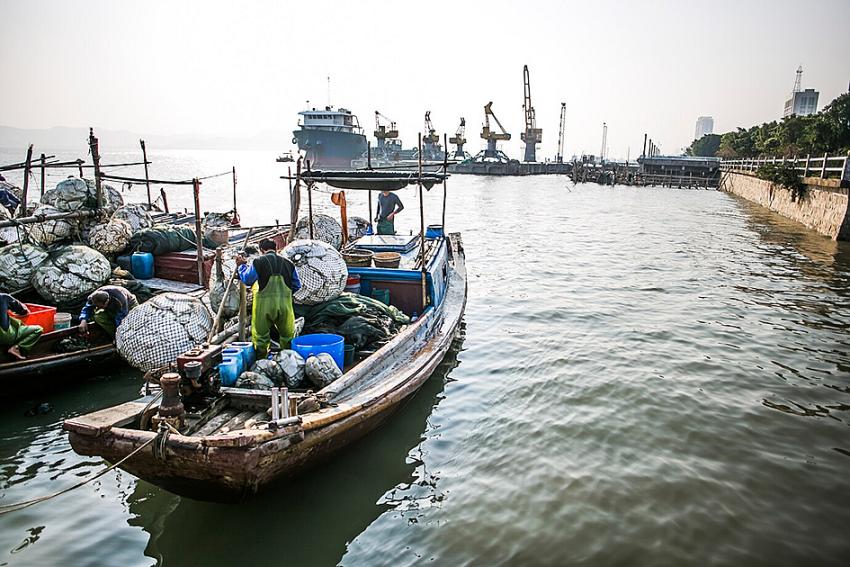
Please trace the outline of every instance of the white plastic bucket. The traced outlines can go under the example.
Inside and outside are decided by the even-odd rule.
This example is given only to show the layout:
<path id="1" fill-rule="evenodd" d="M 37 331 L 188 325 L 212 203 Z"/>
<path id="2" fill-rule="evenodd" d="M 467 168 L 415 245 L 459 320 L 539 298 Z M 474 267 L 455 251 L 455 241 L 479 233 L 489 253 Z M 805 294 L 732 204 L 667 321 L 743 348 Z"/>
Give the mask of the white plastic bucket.
<path id="1" fill-rule="evenodd" d="M 61 330 L 70 328 L 72 316 L 68 313 L 57 312 L 54 316 L 54 330 Z"/>

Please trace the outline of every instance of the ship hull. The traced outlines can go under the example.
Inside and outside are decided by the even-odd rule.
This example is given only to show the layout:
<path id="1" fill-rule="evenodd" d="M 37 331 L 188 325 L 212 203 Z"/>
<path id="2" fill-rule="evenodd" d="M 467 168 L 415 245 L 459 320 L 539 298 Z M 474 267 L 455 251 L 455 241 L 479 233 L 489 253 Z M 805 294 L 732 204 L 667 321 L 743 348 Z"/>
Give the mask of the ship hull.
<path id="1" fill-rule="evenodd" d="M 350 168 L 353 160 L 359 158 L 367 152 L 367 141 L 364 135 L 355 133 L 315 129 L 301 129 L 293 132 L 294 136 L 293 141 L 304 154 L 306 159 L 310 160 L 312 168 Z"/>

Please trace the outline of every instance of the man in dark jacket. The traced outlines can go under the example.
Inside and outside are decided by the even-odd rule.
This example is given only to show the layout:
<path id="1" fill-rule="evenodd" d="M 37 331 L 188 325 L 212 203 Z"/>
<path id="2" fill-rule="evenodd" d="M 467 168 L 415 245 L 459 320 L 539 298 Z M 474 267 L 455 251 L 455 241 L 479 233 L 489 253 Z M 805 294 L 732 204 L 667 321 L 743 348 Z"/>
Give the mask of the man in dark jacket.
<path id="1" fill-rule="evenodd" d="M 80 314 L 80 330 L 83 334 L 87 333 L 89 324 L 93 322 L 97 324 L 112 337 L 116 335 L 117 328 L 128 314 L 129 310 L 138 306 L 138 302 L 135 296 L 125 288 L 118 286 L 108 285 L 101 287 L 90 294 Z"/>
<path id="2" fill-rule="evenodd" d="M 377 223 L 377 235 L 395 235 L 394 220 L 395 216 L 403 210 L 404 206 L 397 195 L 388 191 L 383 191 L 378 197 L 378 203 L 377 214 L 375 220 Z"/>
<path id="3" fill-rule="evenodd" d="M 275 242 L 269 239 L 263 239 L 259 245 L 262 255 L 254 259 L 250 266 L 241 254 L 236 257 L 238 276 L 246 286 L 252 286 L 253 299 L 251 329 L 252 339 L 258 360 L 266 356 L 271 341 L 270 334 L 272 326 L 276 328 L 280 336 L 280 348 L 288 348 L 295 331 L 292 293 L 301 289 L 301 283 L 294 265 L 287 259 L 277 254 Z"/>
<path id="4" fill-rule="evenodd" d="M 8 293 L 0 293 L 0 345 L 8 346 L 7 353 L 16 359 L 25 360 L 25 353 L 37 343 L 43 332 L 43 327 L 36 325 L 24 325 L 18 320 L 9 316 L 8 311 L 23 317 L 29 314 L 28 308 Z"/>

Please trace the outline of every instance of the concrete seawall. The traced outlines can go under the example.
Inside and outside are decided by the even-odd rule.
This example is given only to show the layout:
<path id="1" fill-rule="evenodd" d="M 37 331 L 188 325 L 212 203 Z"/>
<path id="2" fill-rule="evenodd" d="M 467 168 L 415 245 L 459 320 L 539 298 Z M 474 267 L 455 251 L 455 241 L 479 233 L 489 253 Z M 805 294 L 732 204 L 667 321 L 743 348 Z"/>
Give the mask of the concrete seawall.
<path id="1" fill-rule="evenodd" d="M 751 174 L 745 173 L 728 172 L 724 174 L 720 189 L 734 194 L 763 206 L 779 214 L 803 224 L 807 227 L 835 240 L 850 240 L 850 183 L 836 179 L 804 178 L 805 190 L 801 198 L 794 200 L 789 189 L 758 178 Z"/>

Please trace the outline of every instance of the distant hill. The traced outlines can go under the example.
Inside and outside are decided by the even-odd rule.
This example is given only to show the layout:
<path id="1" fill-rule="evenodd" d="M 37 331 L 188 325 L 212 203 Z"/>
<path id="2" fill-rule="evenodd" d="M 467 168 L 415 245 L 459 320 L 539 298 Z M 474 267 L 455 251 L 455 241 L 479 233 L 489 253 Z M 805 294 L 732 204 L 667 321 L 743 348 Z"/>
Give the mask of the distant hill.
<path id="1" fill-rule="evenodd" d="M 129 131 L 100 129 L 95 128 L 95 132 L 100 142 L 100 146 L 106 151 L 113 150 L 139 149 L 139 139 L 144 139 L 149 148 L 164 149 L 187 149 L 268 150 L 284 151 L 291 147 L 292 132 L 267 130 L 247 138 L 205 137 L 186 135 L 161 136 L 157 135 L 143 135 Z M 36 148 L 47 148 L 51 150 L 78 150 L 87 146 L 88 128 L 68 127 L 55 127 L 47 129 L 24 129 L 5 126 L 0 126 L 0 148 L 13 149 L 25 148 L 29 144 L 34 144 Z"/>

